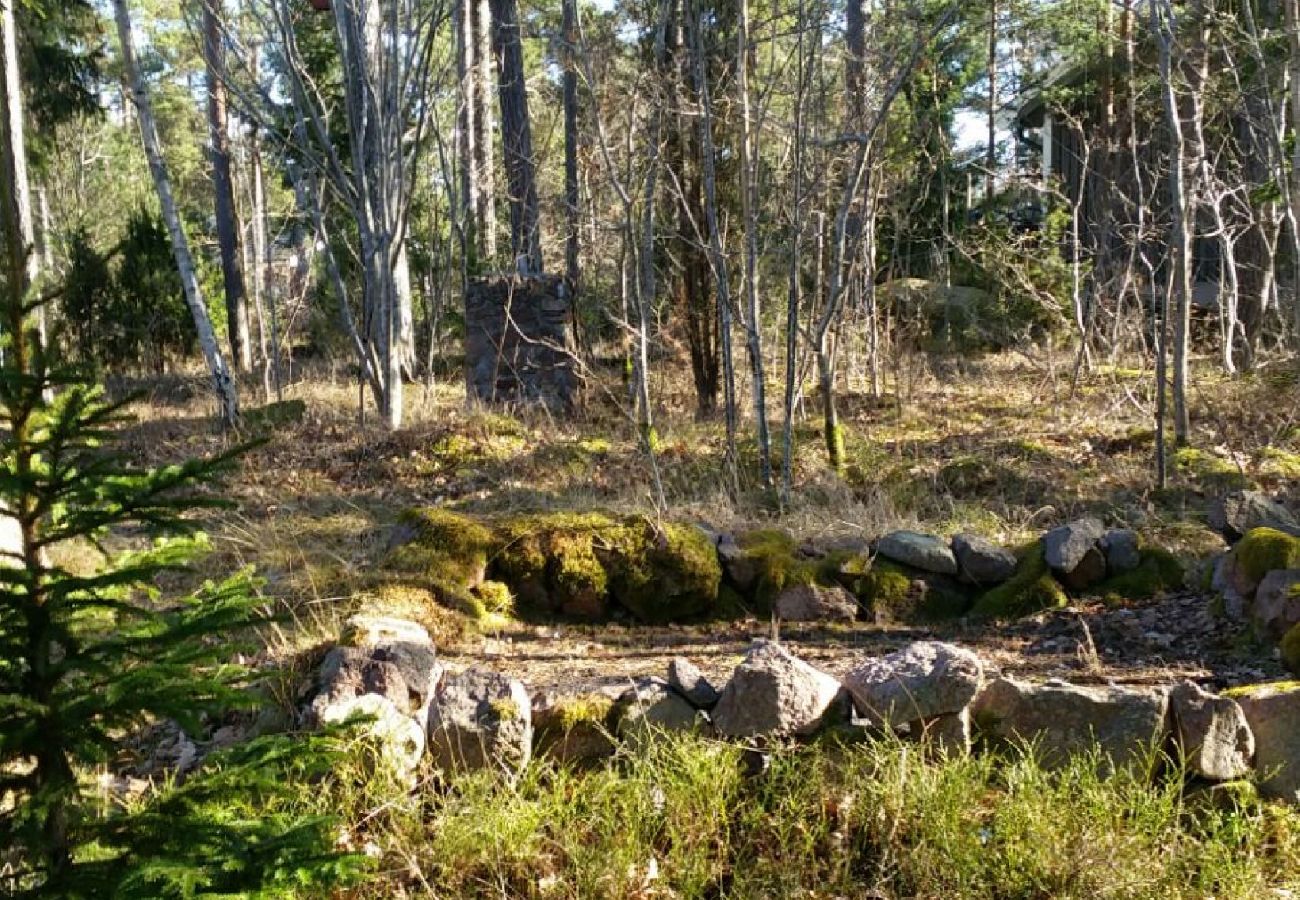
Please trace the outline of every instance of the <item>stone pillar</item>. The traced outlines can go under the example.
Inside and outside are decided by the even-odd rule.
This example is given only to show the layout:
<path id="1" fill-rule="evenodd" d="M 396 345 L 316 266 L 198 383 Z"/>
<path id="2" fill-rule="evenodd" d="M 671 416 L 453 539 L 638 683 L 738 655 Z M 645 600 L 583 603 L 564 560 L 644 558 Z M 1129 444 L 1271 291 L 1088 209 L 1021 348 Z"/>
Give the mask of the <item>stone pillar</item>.
<path id="1" fill-rule="evenodd" d="M 467 390 L 470 397 L 486 403 L 540 403 L 555 411 L 570 411 L 576 402 L 579 383 L 573 337 L 571 291 L 562 277 L 555 275 L 508 275 L 489 276 L 472 279 L 465 296 L 465 341 Z"/>

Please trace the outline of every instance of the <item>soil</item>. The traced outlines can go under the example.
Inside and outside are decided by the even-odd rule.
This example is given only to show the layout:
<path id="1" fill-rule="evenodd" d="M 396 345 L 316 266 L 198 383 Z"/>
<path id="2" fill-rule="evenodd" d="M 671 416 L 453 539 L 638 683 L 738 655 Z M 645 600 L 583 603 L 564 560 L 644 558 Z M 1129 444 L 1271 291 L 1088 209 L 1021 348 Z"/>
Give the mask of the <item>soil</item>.
<path id="1" fill-rule="evenodd" d="M 1061 678 L 1076 683 L 1168 684 L 1186 677 L 1214 690 L 1283 676 L 1281 662 L 1254 643 L 1248 626 L 1213 615 L 1207 597 L 1181 592 L 1139 606 L 1113 607 L 1098 603 L 1051 611 L 1010 623 L 948 625 L 931 628 L 869 625 L 779 628 L 779 638 L 799 656 L 830 673 L 841 676 L 862 655 L 882 655 L 921 638 L 946 640 L 977 650 L 992 671 L 1035 679 Z M 534 693 L 548 688 L 569 692 L 621 685 L 643 676 L 665 676 L 670 659 L 683 655 L 698 665 L 717 687 L 722 685 L 753 639 L 773 636 L 773 624 L 752 620 L 692 626 L 540 625 L 476 639 L 441 651 L 452 668 L 483 666 L 521 678 Z"/>

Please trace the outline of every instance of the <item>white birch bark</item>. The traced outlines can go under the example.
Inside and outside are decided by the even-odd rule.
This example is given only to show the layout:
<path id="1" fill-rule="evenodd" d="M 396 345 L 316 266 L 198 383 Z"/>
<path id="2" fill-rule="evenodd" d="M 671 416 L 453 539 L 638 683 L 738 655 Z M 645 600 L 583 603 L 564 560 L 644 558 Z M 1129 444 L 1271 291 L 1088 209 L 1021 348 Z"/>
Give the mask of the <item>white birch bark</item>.
<path id="1" fill-rule="evenodd" d="M 114 0 L 113 4 L 123 63 L 131 88 L 144 148 L 184 290 L 185 298 L 194 322 L 199 342 L 213 382 L 222 420 L 229 427 L 239 423 L 239 407 L 236 386 L 217 341 L 201 291 L 195 266 L 176 206 L 146 85 L 135 56 L 129 11 L 126 0 Z"/>

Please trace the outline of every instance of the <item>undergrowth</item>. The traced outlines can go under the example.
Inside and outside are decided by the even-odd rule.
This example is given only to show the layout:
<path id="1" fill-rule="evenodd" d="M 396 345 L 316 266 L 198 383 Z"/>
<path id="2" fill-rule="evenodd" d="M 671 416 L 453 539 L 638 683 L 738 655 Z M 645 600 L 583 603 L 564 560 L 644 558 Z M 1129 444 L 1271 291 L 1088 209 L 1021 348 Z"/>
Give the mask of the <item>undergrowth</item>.
<path id="1" fill-rule="evenodd" d="M 316 794 L 310 800 L 360 815 L 349 839 L 365 845 L 386 874 L 349 897 L 409 896 L 579 898 L 692 897 L 1182 897 L 1255 898 L 1276 888 L 1300 888 L 1300 814 L 1260 802 L 1251 791 L 1229 792 L 1218 803 L 1198 802 L 1175 774 L 1153 782 L 1135 768 L 1104 779 L 1094 757 L 1082 756 L 1050 773 L 1030 755 L 932 758 L 897 740 L 842 745 L 830 742 L 775 752 L 764 774 L 747 778 L 741 749 L 690 735 L 625 747 L 607 767 L 584 771 L 536 762 L 514 783 L 488 774 L 429 781 L 417 795 L 377 795 L 357 782 L 350 798 Z"/>

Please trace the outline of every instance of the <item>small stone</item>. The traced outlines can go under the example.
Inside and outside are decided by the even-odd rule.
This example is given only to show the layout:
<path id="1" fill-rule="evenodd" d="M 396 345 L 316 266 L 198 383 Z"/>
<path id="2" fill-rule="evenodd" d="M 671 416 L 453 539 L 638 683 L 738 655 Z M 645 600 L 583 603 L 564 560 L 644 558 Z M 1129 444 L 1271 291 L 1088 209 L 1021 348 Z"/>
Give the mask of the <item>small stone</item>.
<path id="1" fill-rule="evenodd" d="M 532 705 L 524 685 L 519 681 L 498 673 L 476 670 L 445 677 L 438 686 L 429 714 L 429 751 L 439 768 L 475 770 L 493 768 L 511 772 L 521 770 L 530 759 L 533 733 L 531 718 Z"/>
<path id="2" fill-rule="evenodd" d="M 378 761 L 408 778 L 417 767 L 426 747 L 425 733 L 417 721 L 406 715 L 388 699 L 377 694 L 364 694 L 330 706 L 322 715 L 321 724 L 344 722 L 356 718 L 369 719 L 365 732 L 375 740 L 379 751 Z"/>
<path id="3" fill-rule="evenodd" d="M 689 660 L 679 656 L 670 661 L 668 668 L 668 683 L 698 709 L 711 710 L 718 701 L 719 693 L 699 668 Z"/>
<path id="4" fill-rule="evenodd" d="M 754 643 L 724 689 L 713 714 L 714 723 L 720 734 L 731 737 L 812 735 L 833 714 L 842 693 L 838 680 L 801 660 L 777 643 L 760 639 Z"/>
<path id="5" fill-rule="evenodd" d="M 1280 641 L 1287 632 L 1300 621 L 1300 569 L 1272 570 L 1262 578 L 1256 590 L 1255 597 L 1250 609 L 1250 616 L 1260 637 L 1273 641 Z"/>
<path id="6" fill-rule="evenodd" d="M 657 678 L 648 678 L 640 681 L 622 695 L 616 703 L 613 716 L 619 736 L 627 740 L 642 741 L 658 732 L 711 731 L 707 716 L 698 710 L 664 681 Z"/>
<path id="7" fill-rule="evenodd" d="M 1090 552 L 1095 550 L 1105 531 L 1101 521 L 1091 516 L 1058 527 L 1046 533 L 1042 539 L 1045 560 L 1048 566 L 1056 572 L 1068 574 L 1075 571 L 1084 561 Z"/>
<path id="8" fill-rule="evenodd" d="M 1237 588 L 1237 583 L 1235 555 L 1231 551 L 1220 555 L 1214 560 L 1210 588 L 1222 597 L 1224 614 L 1229 620 L 1238 621 L 1245 617 L 1247 601 Z"/>
<path id="9" fill-rule="evenodd" d="M 1130 529 L 1113 529 L 1106 532 L 1101 539 L 1101 548 L 1105 555 L 1106 571 L 1110 576 L 1136 570 L 1141 563 L 1140 543 L 1138 534 Z"/>
<path id="10" fill-rule="evenodd" d="M 957 560 L 949 544 L 936 536 L 905 530 L 900 530 L 885 535 L 876 542 L 876 552 L 886 558 L 923 571 L 939 574 L 954 575 L 958 573 Z"/>
<path id="11" fill-rule="evenodd" d="M 1300 520 L 1287 509 L 1262 492 L 1250 490 L 1238 490 L 1213 501 L 1208 509 L 1207 518 L 1210 527 L 1220 533 L 1228 543 L 1235 543 L 1251 530 L 1260 527 L 1268 527 L 1300 537 Z"/>
<path id="12" fill-rule="evenodd" d="M 1148 752 L 1165 738 L 1168 698 L 1164 691 L 1115 687 L 1082 687 L 1059 682 L 1035 685 L 1004 677 L 993 681 L 974 701 L 971 712 L 979 729 L 993 738 L 1021 745 L 1034 745 L 1043 763 L 1051 768 L 1063 765 L 1070 756 L 1099 748 L 1109 766 L 1144 761 Z"/>
<path id="13" fill-rule="evenodd" d="M 942 642 L 922 641 L 882 657 L 866 659 L 849 671 L 842 680 L 859 714 L 876 724 L 894 727 L 918 720 L 926 721 L 945 715 L 960 713 L 969 705 L 983 683 L 983 664 L 977 655 L 966 649 Z"/>
<path id="14" fill-rule="evenodd" d="M 775 601 L 774 610 L 778 618 L 785 621 L 852 621 L 856 619 L 859 608 L 858 600 L 845 589 L 837 585 L 825 586 L 808 584 L 791 586 L 784 589 Z"/>
<path id="15" fill-rule="evenodd" d="M 756 560 L 740 547 L 732 535 L 726 534 L 720 536 L 717 548 L 720 563 L 727 578 L 740 592 L 746 594 L 752 590 L 758 576 L 758 565 Z"/>
<path id="16" fill-rule="evenodd" d="M 1255 771 L 1260 780 L 1260 790 L 1264 796 L 1288 800 L 1293 803 L 1300 803 L 1300 687 L 1293 682 L 1274 685 L 1260 685 L 1231 693 L 1237 700 L 1254 735 L 1256 748 Z"/>
<path id="17" fill-rule="evenodd" d="M 962 578 L 967 581 L 979 585 L 992 585 L 999 584 L 1009 579 L 1014 573 L 1017 563 L 1014 553 L 991 542 L 977 535 L 969 534 L 957 534 L 952 541 L 952 549 L 957 560 Z"/>
<path id="18" fill-rule="evenodd" d="M 1255 749 L 1254 737 L 1240 705 L 1234 699 L 1212 695 L 1191 681 L 1184 681 L 1173 689 L 1170 698 L 1175 737 L 1192 771 L 1201 777 L 1214 781 L 1228 781 L 1244 777 L 1250 772 Z"/>

